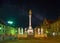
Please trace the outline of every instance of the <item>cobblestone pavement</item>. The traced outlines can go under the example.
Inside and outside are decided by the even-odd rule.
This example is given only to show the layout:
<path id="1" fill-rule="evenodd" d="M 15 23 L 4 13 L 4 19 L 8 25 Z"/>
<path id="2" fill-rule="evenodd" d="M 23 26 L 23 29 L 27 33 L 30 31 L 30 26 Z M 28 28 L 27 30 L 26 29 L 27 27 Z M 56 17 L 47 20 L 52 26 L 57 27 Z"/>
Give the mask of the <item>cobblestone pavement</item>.
<path id="1" fill-rule="evenodd" d="M 0 43 L 60 43 L 60 38 L 59 37 L 55 38 L 57 37 L 52 38 L 54 37 L 51 37 L 47 38 L 39 38 L 41 39 L 33 38 L 24 38 L 26 39 L 22 38 L 14 40 L 10 40 L 0 41 Z"/>

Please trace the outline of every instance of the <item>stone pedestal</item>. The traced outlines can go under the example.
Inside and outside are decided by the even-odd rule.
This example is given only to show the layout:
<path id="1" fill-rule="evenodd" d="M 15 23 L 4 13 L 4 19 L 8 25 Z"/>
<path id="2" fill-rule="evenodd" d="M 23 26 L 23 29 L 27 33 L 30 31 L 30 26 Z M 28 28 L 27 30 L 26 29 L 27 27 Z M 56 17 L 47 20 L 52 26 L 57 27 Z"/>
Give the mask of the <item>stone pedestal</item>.
<path id="1" fill-rule="evenodd" d="M 28 35 L 33 35 L 33 30 L 32 29 L 28 29 L 27 33 L 28 31 Z"/>

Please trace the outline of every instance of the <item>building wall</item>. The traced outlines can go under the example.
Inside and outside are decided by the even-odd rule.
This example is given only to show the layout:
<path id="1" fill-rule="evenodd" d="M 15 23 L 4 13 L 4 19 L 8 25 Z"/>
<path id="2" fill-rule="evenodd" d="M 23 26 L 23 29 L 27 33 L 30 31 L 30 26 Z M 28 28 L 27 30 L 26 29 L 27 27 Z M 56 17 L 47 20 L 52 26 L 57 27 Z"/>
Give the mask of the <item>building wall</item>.
<path id="1" fill-rule="evenodd" d="M 0 35 L 8 35 L 12 34 L 12 33 L 14 30 L 14 34 L 16 34 L 15 30 L 16 32 L 16 28 L 15 28 L 8 26 L 1 24 L 0 25 L 0 29 L 1 27 L 0 31 Z M 12 29 L 13 31 L 11 31 Z"/>
<path id="2" fill-rule="evenodd" d="M 60 20 L 57 21 L 51 24 L 50 25 L 52 31 L 57 33 L 60 32 Z"/>

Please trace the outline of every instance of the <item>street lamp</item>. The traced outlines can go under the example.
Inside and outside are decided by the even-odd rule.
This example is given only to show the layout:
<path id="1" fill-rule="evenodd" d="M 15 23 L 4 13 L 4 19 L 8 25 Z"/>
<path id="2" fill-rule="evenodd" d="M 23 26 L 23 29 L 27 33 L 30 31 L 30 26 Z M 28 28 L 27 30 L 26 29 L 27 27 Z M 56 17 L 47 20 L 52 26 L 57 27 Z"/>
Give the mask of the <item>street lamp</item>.
<path id="1" fill-rule="evenodd" d="M 8 21 L 8 24 L 13 24 L 13 21 Z"/>

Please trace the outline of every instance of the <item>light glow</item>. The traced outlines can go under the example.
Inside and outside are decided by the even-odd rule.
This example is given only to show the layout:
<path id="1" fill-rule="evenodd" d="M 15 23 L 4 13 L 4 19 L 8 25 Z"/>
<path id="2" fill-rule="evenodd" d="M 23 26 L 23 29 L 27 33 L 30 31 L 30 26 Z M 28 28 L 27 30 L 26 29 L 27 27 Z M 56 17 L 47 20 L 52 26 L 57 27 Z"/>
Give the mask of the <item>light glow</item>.
<path id="1" fill-rule="evenodd" d="M 0 29 L 1 31 L 1 26 Z"/>
<path id="2" fill-rule="evenodd" d="M 13 21 L 8 21 L 9 24 L 13 24 Z"/>

